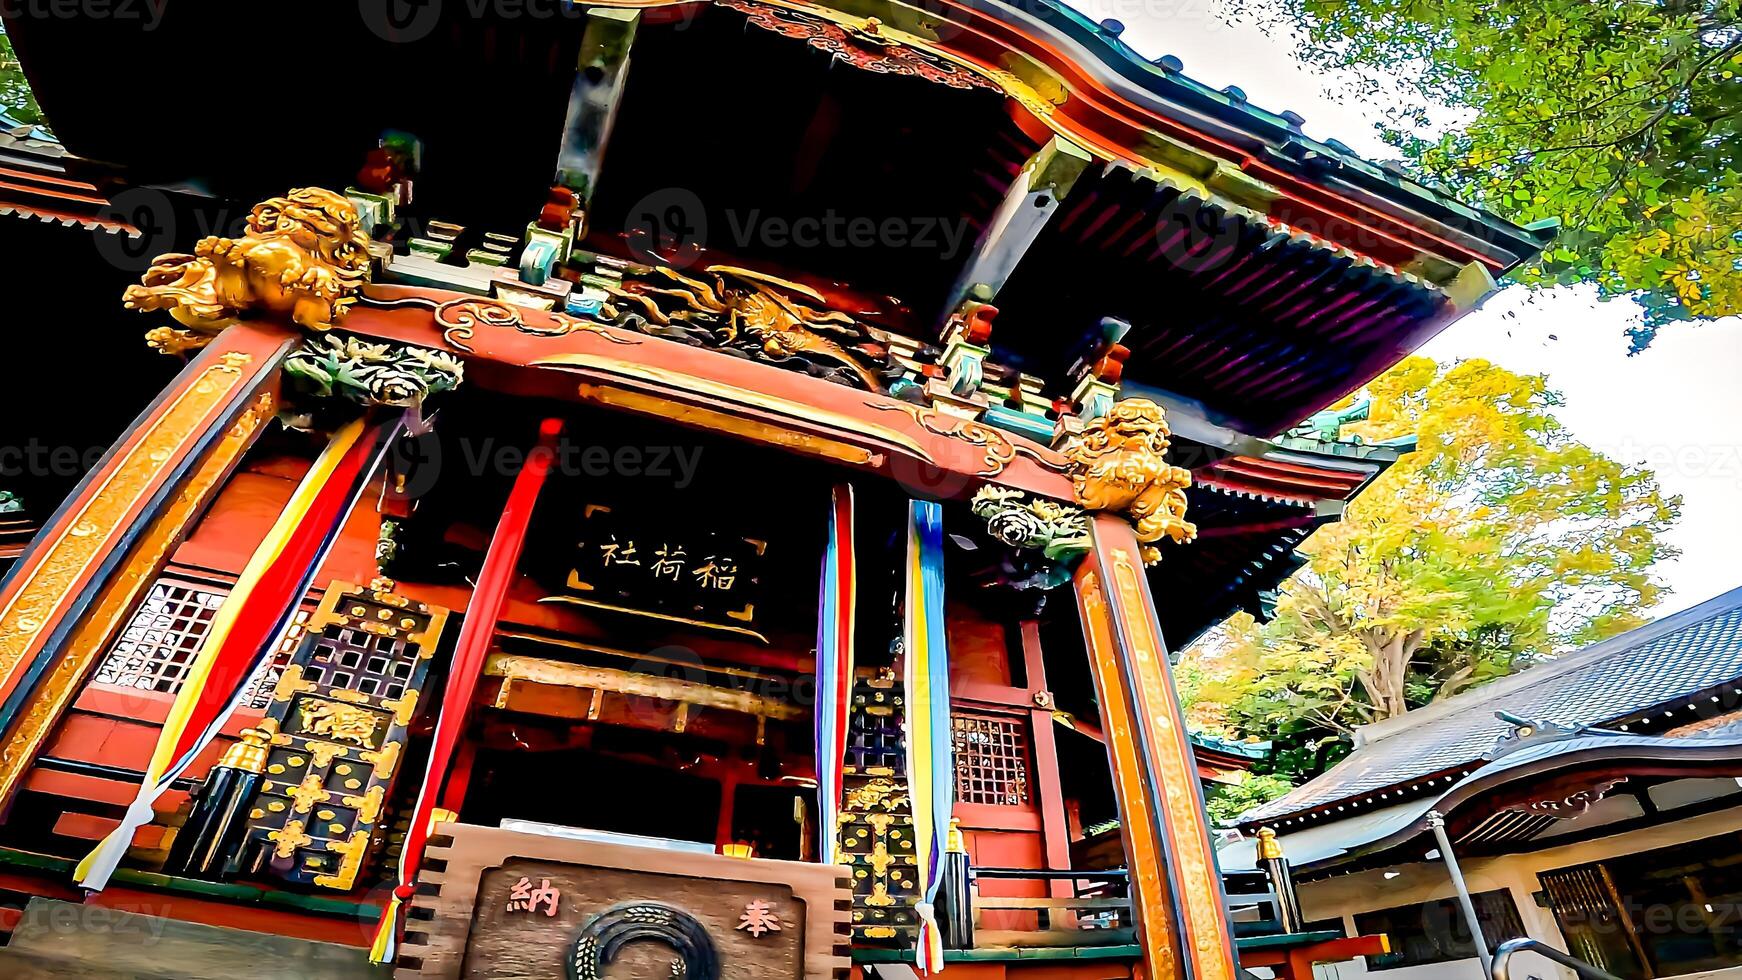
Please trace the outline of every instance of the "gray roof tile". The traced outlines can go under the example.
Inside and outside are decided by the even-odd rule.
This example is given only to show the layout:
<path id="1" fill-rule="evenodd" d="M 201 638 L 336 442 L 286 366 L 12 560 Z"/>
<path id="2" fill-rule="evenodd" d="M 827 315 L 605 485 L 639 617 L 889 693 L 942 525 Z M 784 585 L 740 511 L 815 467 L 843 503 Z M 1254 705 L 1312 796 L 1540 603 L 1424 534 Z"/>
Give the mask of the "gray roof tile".
<path id="1" fill-rule="evenodd" d="M 1611 723 L 1742 678 L 1742 591 L 1742 587 L 1663 619 L 1477 689 L 1359 730 L 1356 750 L 1331 769 L 1279 799 L 1241 814 L 1240 824 L 1269 821 L 1417 780 L 1479 761 L 1511 726 L 1495 717 L 1496 710 L 1571 727 Z M 1713 706 L 1715 714 L 1736 708 L 1733 698 Z"/>

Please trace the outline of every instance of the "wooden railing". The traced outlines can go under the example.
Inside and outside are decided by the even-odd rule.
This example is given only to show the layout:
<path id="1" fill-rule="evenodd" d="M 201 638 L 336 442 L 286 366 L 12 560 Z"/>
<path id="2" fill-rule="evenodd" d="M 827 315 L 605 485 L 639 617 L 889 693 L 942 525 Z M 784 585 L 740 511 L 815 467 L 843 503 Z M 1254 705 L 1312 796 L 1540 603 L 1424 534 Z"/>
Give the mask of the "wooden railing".
<path id="1" fill-rule="evenodd" d="M 999 868 L 968 868 L 965 854 L 952 854 L 938 902 L 948 948 L 1118 946 L 1136 942 L 1128 873 L 1125 869 L 1052 871 Z M 1223 884 L 1236 938 L 1297 932 L 1300 928 L 1291 879 L 1286 869 L 1268 869 L 1223 875 Z M 1006 882 L 1028 884 L 1009 887 Z"/>
<path id="2" fill-rule="evenodd" d="M 1124 870 L 1070 871 L 1046 871 L 1026 869 L 977 868 L 972 870 L 967 935 L 949 935 L 946 940 L 952 948 L 1024 947 L 1075 947 L 1127 945 L 1136 941 L 1127 874 Z M 999 895 L 1003 882 L 1030 882 L 1029 895 Z"/>
<path id="3" fill-rule="evenodd" d="M 1226 900 L 1232 921 L 1233 930 L 1236 936 L 1271 935 L 1290 931 L 1284 923 L 1277 891 L 1269 876 L 1263 871 L 1226 872 L 1222 875 Z"/>

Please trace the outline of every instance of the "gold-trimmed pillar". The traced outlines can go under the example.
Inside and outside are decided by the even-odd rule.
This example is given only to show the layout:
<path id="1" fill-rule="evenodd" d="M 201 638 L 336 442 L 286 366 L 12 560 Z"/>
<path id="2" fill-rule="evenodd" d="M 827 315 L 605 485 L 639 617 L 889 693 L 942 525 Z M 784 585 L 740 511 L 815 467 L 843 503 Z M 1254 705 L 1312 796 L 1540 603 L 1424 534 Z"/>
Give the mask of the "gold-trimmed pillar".
<path id="1" fill-rule="evenodd" d="M 1091 520 L 1092 550 L 1075 572 L 1076 592 L 1111 762 L 1138 933 L 1147 980 L 1235 980 L 1237 974 L 1232 933 L 1197 773 L 1149 588 L 1144 575 L 1143 547 L 1131 525 L 1117 515 L 1099 514 Z"/>
<path id="2" fill-rule="evenodd" d="M 193 360 L 155 402 L 141 414 L 38 534 L 0 589 L 0 806 L 10 799 L 25 771 L 80 687 L 96 657 L 168 559 L 169 554 L 276 411 L 278 366 L 294 345 L 297 335 L 279 327 L 241 324 L 224 331 Z"/>

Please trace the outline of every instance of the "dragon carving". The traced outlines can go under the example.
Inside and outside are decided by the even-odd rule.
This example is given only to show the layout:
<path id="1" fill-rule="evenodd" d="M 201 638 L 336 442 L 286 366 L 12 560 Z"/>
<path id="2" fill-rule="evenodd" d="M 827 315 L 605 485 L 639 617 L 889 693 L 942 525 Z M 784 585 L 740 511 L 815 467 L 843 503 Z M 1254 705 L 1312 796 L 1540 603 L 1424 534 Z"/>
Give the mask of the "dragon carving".
<path id="1" fill-rule="evenodd" d="M 1143 544 L 1143 559 L 1151 564 L 1161 556 L 1153 544 L 1165 537 L 1181 544 L 1196 539 L 1196 525 L 1184 519 L 1187 506 L 1186 488 L 1192 483 L 1189 470 L 1166 463 L 1165 455 L 1171 444 L 1171 434 L 1162 407 L 1147 399 L 1135 398 L 1117 402 L 1108 414 L 1089 423 L 1065 451 L 1077 501 L 1087 510 L 1121 512 L 1133 520 L 1138 541 Z"/>
<path id="2" fill-rule="evenodd" d="M 196 244 L 194 254 L 174 253 L 160 256 L 137 285 L 128 287 L 122 298 L 125 308 L 143 311 L 168 310 L 179 326 L 155 328 L 146 334 L 149 345 L 168 353 L 181 353 L 205 346 L 220 331 L 242 317 L 255 314 L 283 317 L 312 332 L 329 330 L 341 320 L 369 277 L 368 238 L 355 205 L 342 195 L 319 188 L 302 188 L 255 205 L 242 238 L 206 237 Z"/>
<path id="3" fill-rule="evenodd" d="M 708 280 L 694 278 L 664 266 L 651 271 L 656 280 L 626 280 L 624 287 L 609 288 L 618 303 L 607 309 L 607 317 L 620 324 L 638 316 L 658 328 L 675 328 L 679 338 L 746 352 L 776 361 L 798 358 L 835 364 L 866 390 L 882 391 L 882 383 L 845 344 L 826 335 L 831 334 L 853 342 L 865 342 L 865 331 L 849 314 L 827 309 L 824 298 L 808 286 L 740 267 L 716 265 L 703 270 Z M 705 332 L 699 336 L 691 329 L 697 326 Z M 669 280 L 670 286 L 654 283 Z"/>

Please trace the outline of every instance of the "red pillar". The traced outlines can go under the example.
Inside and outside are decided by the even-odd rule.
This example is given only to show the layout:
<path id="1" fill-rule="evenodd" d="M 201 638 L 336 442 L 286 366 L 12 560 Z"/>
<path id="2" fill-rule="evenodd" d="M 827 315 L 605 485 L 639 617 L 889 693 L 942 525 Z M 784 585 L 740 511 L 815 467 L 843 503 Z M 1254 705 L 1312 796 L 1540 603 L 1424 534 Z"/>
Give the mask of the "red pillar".
<path id="1" fill-rule="evenodd" d="M 1134 531 L 1121 518 L 1103 514 L 1092 518 L 1093 549 L 1076 572 L 1076 590 L 1119 802 L 1122 832 L 1145 971 L 1149 980 L 1234 980 L 1236 973 L 1232 933 L 1194 762 Z"/>

